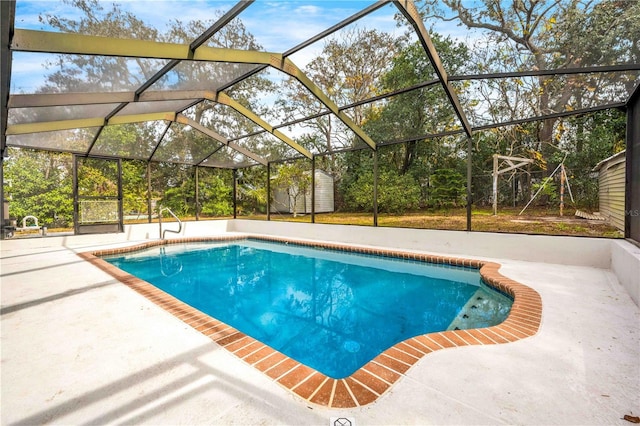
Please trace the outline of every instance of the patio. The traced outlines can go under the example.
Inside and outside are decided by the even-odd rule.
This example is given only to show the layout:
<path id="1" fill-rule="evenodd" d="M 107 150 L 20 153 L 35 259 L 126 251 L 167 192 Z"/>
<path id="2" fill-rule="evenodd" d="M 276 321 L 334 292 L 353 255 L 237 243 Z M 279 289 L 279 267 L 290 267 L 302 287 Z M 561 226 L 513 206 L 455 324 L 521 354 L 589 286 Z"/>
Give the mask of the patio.
<path id="1" fill-rule="evenodd" d="M 79 258 L 77 252 L 134 243 L 146 229 L 129 229 L 124 235 L 59 237 L 2 242 L 2 424 L 329 424 L 331 418 L 347 417 L 361 424 L 626 424 L 623 415 L 640 413 L 638 398 L 640 394 L 640 311 L 611 269 L 575 265 L 524 261 L 501 257 L 492 259 L 502 264 L 501 273 L 536 289 L 543 299 L 543 322 L 538 335 L 515 343 L 447 349 L 427 355 L 375 403 L 352 410 L 327 410 L 304 401 L 132 290 Z M 231 231 L 254 232 L 261 222 L 237 221 L 209 221 L 210 235 Z M 558 251 L 576 242 L 596 248 L 603 240 L 555 237 Z M 450 232 L 452 241 L 465 233 Z M 392 239 L 387 246 L 398 246 Z"/>
<path id="2" fill-rule="evenodd" d="M 189 2 L 155 1 L 152 8 L 139 1 L 110 6 L 95 2 L 50 3 L 1 0 L 0 95 L 0 178 L 1 424 L 161 424 L 336 425 L 335 418 L 348 418 L 352 425 L 427 424 L 628 424 L 624 416 L 640 416 L 640 155 L 640 67 L 637 45 L 639 7 L 634 2 L 531 2 L 483 3 L 477 8 L 453 1 L 446 17 L 425 3 L 409 1 L 309 2 L 294 9 L 284 2 Z M 328 409 L 301 398 L 156 304 L 77 255 L 82 252 L 152 241 L 164 237 L 153 220 L 176 210 L 184 221 L 177 237 L 257 234 L 493 261 L 502 265 L 500 273 L 537 291 L 542 299 L 542 323 L 536 335 L 513 343 L 449 348 L 425 355 L 373 403 L 352 409 Z M 581 206 L 597 199 L 591 175 L 594 163 L 625 149 L 626 165 L 615 208 L 624 223 L 612 234 L 626 239 L 541 235 L 501 222 L 484 228 L 478 207 L 524 208 L 544 189 L 544 208 L 564 208 L 574 170 L 582 177 Z M 398 213 L 434 212 L 455 208 L 460 214 L 442 224 L 416 224 L 424 229 L 394 228 L 387 222 Z M 294 213 L 304 186 L 306 224 L 279 218 L 272 202 L 279 187 L 287 188 L 285 214 Z M 315 175 L 324 168 L 342 183 L 327 192 L 340 202 L 322 210 Z M 316 214 L 326 210 L 366 216 L 369 225 L 316 223 Z M 355 68 L 359 59 L 380 59 L 375 75 Z M 19 223 L 34 233 L 33 238 L 9 239 Z M 76 235 L 43 236 L 54 224 Z M 328 57 L 336 62 L 317 70 L 317 61 Z M 40 226 L 28 227 L 22 220 L 40 218 Z M 347 50 L 327 56 L 335 42 Z M 132 217 L 148 223 L 127 224 Z M 492 17 L 499 27 L 483 21 Z"/>

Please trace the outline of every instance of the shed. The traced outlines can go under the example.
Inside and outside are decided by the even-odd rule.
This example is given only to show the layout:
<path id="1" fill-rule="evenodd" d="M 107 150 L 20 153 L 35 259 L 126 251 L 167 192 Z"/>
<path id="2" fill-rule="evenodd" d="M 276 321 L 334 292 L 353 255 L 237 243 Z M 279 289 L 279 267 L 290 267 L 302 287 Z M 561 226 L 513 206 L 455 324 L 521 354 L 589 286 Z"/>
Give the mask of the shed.
<path id="1" fill-rule="evenodd" d="M 599 192 L 599 207 L 600 215 L 606 217 L 613 226 L 623 231 L 625 227 L 625 191 L 626 149 L 616 154 L 599 162 L 593 169 L 594 172 L 598 172 Z"/>
<path id="2" fill-rule="evenodd" d="M 335 211 L 334 196 L 334 180 L 332 176 L 323 170 L 315 170 L 315 213 L 326 213 Z M 293 213 L 293 200 L 289 195 L 288 188 L 275 188 L 270 210 L 273 213 Z M 297 207 L 295 212 L 303 214 L 310 214 L 312 209 L 311 205 L 312 201 L 312 195 L 310 190 L 296 200 Z"/>

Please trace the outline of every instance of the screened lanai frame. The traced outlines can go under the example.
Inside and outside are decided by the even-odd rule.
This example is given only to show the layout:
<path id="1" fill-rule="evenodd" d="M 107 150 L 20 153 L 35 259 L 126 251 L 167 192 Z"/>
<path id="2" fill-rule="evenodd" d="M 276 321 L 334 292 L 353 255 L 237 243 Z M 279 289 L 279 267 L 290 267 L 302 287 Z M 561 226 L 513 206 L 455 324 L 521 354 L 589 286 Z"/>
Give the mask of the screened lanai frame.
<path id="1" fill-rule="evenodd" d="M 596 106 L 532 116 L 506 122 L 471 124 L 458 97 L 457 82 L 468 81 L 546 76 L 568 76 L 581 74 L 640 71 L 640 64 L 626 64 L 550 70 L 538 70 L 472 75 L 447 75 L 435 47 L 413 1 L 380 0 L 294 47 L 282 53 L 214 48 L 206 46 L 208 40 L 251 5 L 254 0 L 240 1 L 189 45 L 20 29 L 14 27 L 16 1 L 0 1 L 2 17 L 1 76 L 1 127 L 0 139 L 3 162 L 7 148 L 12 146 L 72 153 L 76 155 L 139 159 L 153 162 L 166 134 L 175 126 L 189 126 L 212 140 L 211 150 L 185 162 L 196 167 L 229 168 L 235 170 L 245 167 L 266 166 L 268 171 L 271 163 L 307 158 L 314 168 L 316 156 L 366 148 L 373 152 L 375 176 L 377 180 L 377 147 L 460 134 L 467 139 L 467 231 L 471 231 L 471 162 L 474 132 L 553 118 L 580 115 L 607 109 L 622 109 L 627 111 L 627 223 L 625 236 L 639 241 L 638 215 L 632 214 L 640 196 L 637 191 L 638 169 L 638 84 L 629 98 Z M 337 105 L 288 57 L 389 4 L 393 4 L 413 29 L 435 71 L 436 79 L 387 93 L 349 105 Z M 56 54 L 107 56 L 130 58 L 145 58 L 165 63 L 158 72 L 133 91 L 118 92 L 34 94 L 10 94 L 12 58 L 13 52 L 38 52 Z M 459 122 L 456 128 L 439 133 L 420 135 L 407 139 L 375 142 L 345 112 L 352 108 L 436 85 L 443 91 Z M 227 94 L 226 90 L 268 68 L 272 68 L 296 79 L 325 107 L 324 111 L 287 122 L 274 124 L 257 115 Z M 331 115 L 355 134 L 360 143 L 353 147 L 324 152 L 311 152 L 300 145 L 284 131 L 287 127 L 325 115 Z M 105 126 L 147 122 L 166 123 L 149 156 L 114 154 L 94 149 Z M 230 79 L 206 88 L 196 87 L 179 90 L 155 90 L 158 82 L 174 69 L 190 62 L 229 64 L 241 71 Z M 241 134 L 227 137 L 194 121 L 184 112 L 202 102 L 212 102 L 232 109 L 255 124 L 257 129 L 249 134 Z M 17 141 L 21 135 L 31 135 L 46 132 L 73 132 L 77 129 L 88 129 L 94 133 L 85 150 L 42 146 Z M 285 144 L 290 155 L 285 158 L 266 158 L 242 146 L 242 140 L 268 132 L 274 142 Z M 48 118 L 42 116 L 10 121 L 19 112 L 55 110 L 59 106 L 82 111 L 82 117 L 65 117 L 63 112 Z M 217 161 L 211 157 L 222 150 L 236 152 L 243 161 L 235 164 Z M 374 225 L 377 225 L 376 189 L 374 184 Z M 4 202 L 4 188 L 1 193 Z M 312 223 L 314 215 L 312 202 Z"/>

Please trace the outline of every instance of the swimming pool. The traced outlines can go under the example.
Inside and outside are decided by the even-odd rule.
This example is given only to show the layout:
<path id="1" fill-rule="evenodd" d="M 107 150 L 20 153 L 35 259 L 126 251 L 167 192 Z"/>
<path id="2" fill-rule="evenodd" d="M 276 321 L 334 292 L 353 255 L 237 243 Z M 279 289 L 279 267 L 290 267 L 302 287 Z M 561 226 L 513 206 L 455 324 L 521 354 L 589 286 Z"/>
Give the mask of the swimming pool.
<path id="1" fill-rule="evenodd" d="M 102 269 L 126 285 L 212 340 L 226 350 L 295 394 L 307 403 L 334 408 L 347 408 L 365 405 L 374 401 L 386 392 L 407 373 L 409 369 L 429 353 L 445 349 L 473 345 L 488 345 L 509 343 L 535 335 L 538 331 L 542 316 L 542 305 L 540 296 L 534 289 L 499 274 L 500 265 L 493 262 L 394 250 L 385 248 L 356 246 L 338 243 L 320 242 L 262 235 L 234 234 L 209 237 L 196 237 L 171 240 L 154 240 L 132 246 L 78 253 L 80 257 Z M 510 296 L 514 300 L 506 320 L 497 325 L 482 328 L 460 329 L 455 326 L 446 331 L 418 335 L 395 344 L 349 376 L 341 379 L 332 378 L 272 348 L 229 325 L 196 309 L 143 280 L 128 273 L 103 260 L 100 256 L 122 255 L 154 247 L 164 247 L 166 252 L 172 253 L 174 245 L 205 241 L 230 242 L 244 240 L 248 238 L 319 248 L 326 252 L 336 250 L 359 254 L 370 254 L 412 261 L 426 262 L 442 265 L 456 265 L 479 270 L 484 282 L 490 286 Z M 168 262 L 164 266 L 164 273 L 168 275 L 180 269 L 180 264 Z"/>
<path id="2" fill-rule="evenodd" d="M 431 264 L 419 261 L 312 248 L 292 244 L 246 239 L 231 242 L 189 243 L 151 248 L 138 252 L 105 257 L 108 262 L 127 272 L 148 282 L 193 307 L 227 324 L 296 360 L 335 379 L 348 377 L 388 348 L 411 337 L 451 329 L 487 327 L 499 324 L 508 316 L 512 299 L 484 285 L 477 269 Z"/>

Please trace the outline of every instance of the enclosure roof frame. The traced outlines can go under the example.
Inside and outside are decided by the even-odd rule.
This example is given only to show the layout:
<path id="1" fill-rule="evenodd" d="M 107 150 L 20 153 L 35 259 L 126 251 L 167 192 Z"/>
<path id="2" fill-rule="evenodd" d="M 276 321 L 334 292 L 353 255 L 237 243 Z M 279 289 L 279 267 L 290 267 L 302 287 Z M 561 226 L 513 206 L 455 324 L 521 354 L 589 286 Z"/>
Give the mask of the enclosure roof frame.
<path id="1" fill-rule="evenodd" d="M 591 108 L 546 114 L 499 123 L 472 127 L 450 82 L 491 79 L 634 71 L 640 70 L 640 64 L 623 64 L 551 70 L 536 70 L 467 75 L 448 75 L 413 0 L 379 0 L 283 53 L 209 47 L 204 44 L 256 0 L 240 0 L 212 25 L 189 44 L 183 44 L 23 29 L 15 29 L 15 0 L 0 2 L 3 19 L 0 28 L 2 39 L 0 55 L 1 64 L 0 99 L 0 147 L 4 156 L 8 136 L 92 127 L 97 127 L 98 131 L 85 152 L 61 151 L 89 155 L 105 126 L 152 121 L 166 121 L 168 125 L 158 140 L 148 161 L 151 161 L 172 123 L 178 122 L 189 126 L 260 164 L 266 164 L 267 159 L 240 146 L 236 141 L 267 132 L 308 160 L 325 153 L 312 153 L 278 129 L 332 114 L 365 143 L 356 149 L 376 149 L 380 146 L 392 145 L 403 141 L 375 141 L 345 113 L 346 110 L 401 94 L 440 84 L 460 123 L 461 128 L 416 137 L 411 140 L 419 140 L 464 134 L 470 139 L 475 132 L 492 128 L 581 114 L 612 108 L 624 108 L 625 103 L 616 102 Z M 338 105 L 289 58 L 293 54 L 361 19 L 388 4 L 393 4 L 410 25 L 435 71 L 437 79 L 424 82 L 342 106 Z M 14 51 L 161 59 L 169 61 L 135 90 L 123 92 L 28 94 L 10 94 L 12 55 Z M 231 97 L 225 90 L 269 67 L 277 70 L 299 81 L 327 110 L 283 123 L 272 124 Z M 178 65 L 182 61 L 199 61 L 257 65 L 253 69 L 211 90 L 150 90 L 153 85 Z M 228 106 L 261 128 L 249 134 L 224 137 L 183 115 L 191 107 L 205 101 Z M 14 108 L 37 108 L 41 107 L 95 105 L 118 104 L 108 113 L 103 116 L 8 124 L 8 110 Z M 143 102 L 181 101 L 188 103 L 179 110 L 166 110 L 149 113 L 121 114 L 128 105 Z M 628 99 L 638 94 L 638 86 Z M 205 159 L 221 148 L 217 147 Z"/>

